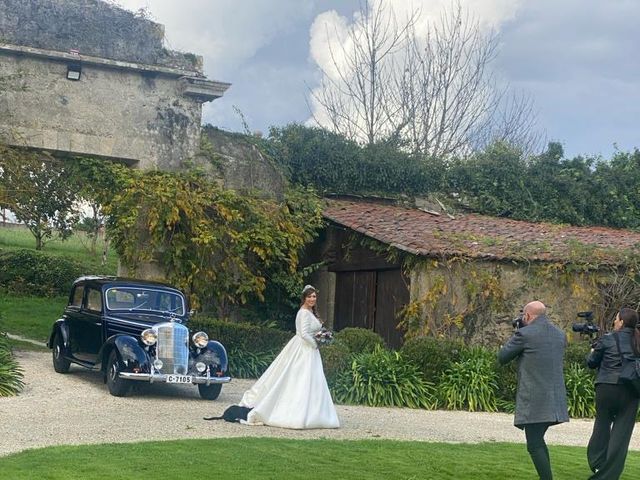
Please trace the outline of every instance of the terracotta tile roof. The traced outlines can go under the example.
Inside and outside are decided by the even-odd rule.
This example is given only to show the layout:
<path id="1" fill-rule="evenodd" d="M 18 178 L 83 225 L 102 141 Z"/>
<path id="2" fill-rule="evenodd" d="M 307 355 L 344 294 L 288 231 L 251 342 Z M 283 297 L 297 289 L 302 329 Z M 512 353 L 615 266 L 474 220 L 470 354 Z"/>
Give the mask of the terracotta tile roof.
<path id="1" fill-rule="evenodd" d="M 469 257 L 502 260 L 526 260 L 570 262 L 577 258 L 599 263 L 620 264 L 624 262 L 623 255 L 631 252 L 640 253 L 640 232 L 599 227 L 579 227 L 546 223 L 536 223 L 471 214 L 458 215 L 452 218 L 446 215 L 437 215 L 413 208 L 366 202 L 327 199 L 323 213 L 324 217 L 336 223 L 384 243 L 415 255 L 436 256 L 464 255 Z"/>

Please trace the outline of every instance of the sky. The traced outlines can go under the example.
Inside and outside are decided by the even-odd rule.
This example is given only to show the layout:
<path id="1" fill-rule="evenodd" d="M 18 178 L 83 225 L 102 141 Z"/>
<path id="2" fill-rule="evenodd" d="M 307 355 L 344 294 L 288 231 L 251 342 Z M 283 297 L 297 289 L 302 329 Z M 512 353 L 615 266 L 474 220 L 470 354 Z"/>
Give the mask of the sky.
<path id="1" fill-rule="evenodd" d="M 627 151 L 640 146 L 640 30 L 636 27 L 640 14 L 640 2 L 635 0 L 460 0 L 461 5 L 479 21 L 482 28 L 496 32 L 499 42 L 497 56 L 490 66 L 496 77 L 513 91 L 531 97 L 537 115 L 537 124 L 548 140 L 562 143 L 567 157 L 578 155 L 600 155 L 608 159 L 616 150 Z M 360 7 L 360 0 L 116 0 L 121 6 L 134 12 L 143 7 L 153 20 L 165 26 L 166 47 L 203 55 L 205 73 L 208 78 L 233 84 L 223 97 L 204 105 L 202 121 L 230 131 L 243 131 L 243 117 L 249 130 L 267 134 L 270 126 L 283 126 L 292 122 L 308 123 L 313 118 L 310 91 L 320 85 L 320 67 L 331 68 L 330 42 L 341 41 Z M 418 9 L 424 23 L 452 6 L 450 0 L 369 0 L 370 3 L 383 2 L 394 9 L 398 17 Z"/>

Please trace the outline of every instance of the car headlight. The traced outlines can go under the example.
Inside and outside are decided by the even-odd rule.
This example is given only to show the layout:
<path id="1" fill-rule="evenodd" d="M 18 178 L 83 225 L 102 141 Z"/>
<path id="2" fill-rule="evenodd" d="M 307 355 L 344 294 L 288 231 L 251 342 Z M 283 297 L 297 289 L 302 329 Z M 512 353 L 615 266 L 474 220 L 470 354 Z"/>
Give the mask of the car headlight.
<path id="1" fill-rule="evenodd" d="M 157 334 L 155 330 L 151 329 L 145 329 L 141 334 L 141 339 L 144 344 L 149 346 L 154 345 L 157 341 Z"/>
<path id="2" fill-rule="evenodd" d="M 203 348 L 207 345 L 209 338 L 208 340 L 208 335 L 204 332 L 201 331 L 196 333 L 192 336 L 192 340 L 195 346 L 199 348 Z"/>

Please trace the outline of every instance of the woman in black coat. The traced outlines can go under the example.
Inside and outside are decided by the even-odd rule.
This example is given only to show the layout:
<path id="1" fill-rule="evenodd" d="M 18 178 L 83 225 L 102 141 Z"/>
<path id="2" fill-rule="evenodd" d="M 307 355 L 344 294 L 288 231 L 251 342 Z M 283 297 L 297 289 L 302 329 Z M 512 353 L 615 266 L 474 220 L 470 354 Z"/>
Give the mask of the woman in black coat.
<path id="1" fill-rule="evenodd" d="M 599 368 L 595 382 L 596 396 L 596 415 L 593 431 L 588 445 L 587 454 L 589 466 L 594 473 L 589 479 L 600 479 L 615 480 L 619 478 L 623 471 L 629 444 L 633 431 L 639 403 L 639 399 L 633 395 L 630 389 L 619 382 L 621 363 L 620 353 L 624 356 L 640 356 L 640 328 L 637 311 L 629 308 L 622 308 L 613 321 L 613 332 L 601 337 L 592 349 L 587 358 L 587 363 L 590 368 Z"/>

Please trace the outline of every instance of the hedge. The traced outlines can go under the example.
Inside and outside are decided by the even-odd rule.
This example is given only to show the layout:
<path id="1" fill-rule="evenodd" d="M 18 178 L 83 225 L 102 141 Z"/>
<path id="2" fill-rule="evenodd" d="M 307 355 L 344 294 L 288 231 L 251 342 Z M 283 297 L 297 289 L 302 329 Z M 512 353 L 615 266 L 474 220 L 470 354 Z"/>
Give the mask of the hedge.
<path id="1" fill-rule="evenodd" d="M 277 329 L 265 327 L 245 322 L 234 322 L 223 320 L 218 320 L 207 316 L 195 315 L 189 322 L 189 326 L 192 331 L 196 331 L 201 330 L 206 332 L 211 339 L 221 342 L 227 350 L 244 351 L 251 352 L 255 354 L 269 352 L 279 352 L 292 337 L 294 333 Z"/>
<path id="2" fill-rule="evenodd" d="M 0 251 L 0 287 L 7 293 L 18 295 L 49 296 L 67 295 L 73 282 L 77 277 L 90 273 L 91 269 L 78 262 L 58 256 L 54 256 L 34 250 L 24 249 L 22 250 Z"/>

